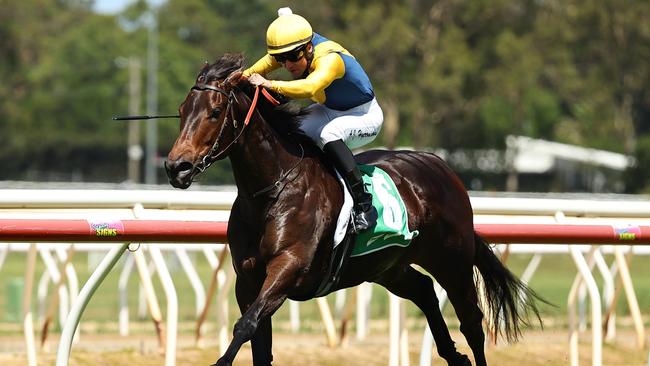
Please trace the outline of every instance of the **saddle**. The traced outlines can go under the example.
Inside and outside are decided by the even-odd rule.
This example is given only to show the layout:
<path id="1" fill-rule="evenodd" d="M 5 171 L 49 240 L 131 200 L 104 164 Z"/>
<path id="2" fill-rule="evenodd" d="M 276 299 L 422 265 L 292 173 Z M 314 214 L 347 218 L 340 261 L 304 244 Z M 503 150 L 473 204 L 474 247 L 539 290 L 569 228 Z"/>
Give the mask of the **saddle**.
<path id="1" fill-rule="evenodd" d="M 408 217 L 405 206 L 394 183 L 388 174 L 378 167 L 369 165 L 359 165 L 364 183 L 373 197 L 373 203 L 379 215 L 376 226 L 356 234 L 352 229 L 352 198 L 339 174 L 345 198 L 338 220 L 334 239 L 334 246 L 327 272 L 314 297 L 324 296 L 337 286 L 346 264 L 350 257 L 366 255 L 393 246 L 407 247 L 412 239 L 418 235 L 418 231 L 409 231 L 408 226 Z"/>

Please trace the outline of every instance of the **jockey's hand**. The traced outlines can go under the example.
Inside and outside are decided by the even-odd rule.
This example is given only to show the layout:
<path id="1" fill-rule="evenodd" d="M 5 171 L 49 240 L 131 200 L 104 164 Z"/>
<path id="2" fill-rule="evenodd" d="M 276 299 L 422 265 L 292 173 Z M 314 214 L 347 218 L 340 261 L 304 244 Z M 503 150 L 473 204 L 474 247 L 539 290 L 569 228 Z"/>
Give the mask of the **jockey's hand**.
<path id="1" fill-rule="evenodd" d="M 271 86 L 271 82 L 259 74 L 255 73 L 248 77 L 248 81 L 253 85 L 257 87 L 257 86 L 261 86 L 266 88 L 270 88 Z"/>

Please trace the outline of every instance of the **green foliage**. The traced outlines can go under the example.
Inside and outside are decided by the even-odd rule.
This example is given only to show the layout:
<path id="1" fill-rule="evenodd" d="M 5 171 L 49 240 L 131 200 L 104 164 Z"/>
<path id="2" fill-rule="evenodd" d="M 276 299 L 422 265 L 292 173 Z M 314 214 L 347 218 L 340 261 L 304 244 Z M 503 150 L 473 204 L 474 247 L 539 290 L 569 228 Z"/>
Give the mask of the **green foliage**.
<path id="1" fill-rule="evenodd" d="M 386 117 L 384 132 L 377 145 L 411 145 L 421 148 L 501 148 L 507 134 L 518 134 L 632 154 L 644 154 L 648 133 L 650 60 L 650 4 L 646 1 L 587 0 L 551 1 L 478 0 L 469 2 L 454 0 L 375 1 L 333 0 L 327 2 L 292 4 L 293 10 L 309 19 L 315 30 L 347 47 L 367 69 Z M 116 16 L 99 15 L 90 10 L 91 1 L 61 1 L 27 0 L 18 2 L 3 2 L 0 14 L 0 147 L 1 179 L 54 179 L 59 173 L 64 181 L 76 176 L 86 180 L 123 181 L 126 174 L 126 125 L 109 121 L 111 115 L 128 113 L 128 70 L 118 60 L 134 56 L 142 62 L 142 85 L 146 79 L 149 2 L 140 0 Z M 249 64 L 264 54 L 265 30 L 283 1 L 189 0 L 167 0 L 155 10 L 159 32 L 158 111 L 174 114 L 204 61 L 213 61 L 226 52 L 244 52 Z M 159 122 L 159 155 L 164 157 L 177 135 L 178 123 L 167 119 Z M 205 183 L 232 182 L 227 163 L 217 165 L 203 178 Z M 650 178 L 636 171 L 631 193 L 649 185 Z M 140 109 L 144 113 L 146 98 L 142 98 Z"/>
<path id="2" fill-rule="evenodd" d="M 646 135 L 638 140 L 636 148 L 636 166 L 628 171 L 626 173 L 626 186 L 629 192 L 642 192 L 650 195 L 650 170 L 647 168 L 650 167 L 650 135 Z"/>

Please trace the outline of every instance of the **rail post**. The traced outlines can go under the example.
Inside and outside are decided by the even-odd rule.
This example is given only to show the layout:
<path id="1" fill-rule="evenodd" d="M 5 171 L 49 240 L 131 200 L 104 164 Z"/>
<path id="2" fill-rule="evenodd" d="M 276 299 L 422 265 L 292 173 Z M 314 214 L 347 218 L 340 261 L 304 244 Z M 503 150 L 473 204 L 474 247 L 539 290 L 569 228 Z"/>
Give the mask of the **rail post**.
<path id="1" fill-rule="evenodd" d="M 81 290 L 66 319 L 58 347 L 56 362 L 56 366 L 67 366 L 69 361 L 70 352 L 73 338 L 81 316 L 92 296 L 106 276 L 118 261 L 122 254 L 128 247 L 128 242 L 114 246 L 102 260 Z"/>

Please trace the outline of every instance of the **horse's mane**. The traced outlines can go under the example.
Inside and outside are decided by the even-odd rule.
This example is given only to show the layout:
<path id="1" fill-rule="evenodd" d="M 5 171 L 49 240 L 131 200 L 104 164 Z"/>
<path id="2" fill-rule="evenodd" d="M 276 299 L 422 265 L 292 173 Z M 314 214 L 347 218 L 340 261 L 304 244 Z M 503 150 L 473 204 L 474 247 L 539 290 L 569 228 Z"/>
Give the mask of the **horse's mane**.
<path id="1" fill-rule="evenodd" d="M 258 107 L 266 120 L 279 135 L 291 135 L 296 137 L 310 139 L 300 131 L 301 117 L 305 115 L 304 110 L 288 102 L 287 98 L 276 93 L 271 92 L 275 98 L 282 103 L 278 106 L 273 106 L 265 101 L 261 94 L 258 103 Z M 226 78 L 234 72 L 244 70 L 245 58 L 243 54 L 239 53 L 227 53 L 211 64 L 206 64 L 199 74 L 196 80 L 206 83 L 217 80 L 222 80 Z M 239 82 L 238 86 L 248 97 L 252 99 L 254 94 L 254 88 L 245 78 Z"/>
<path id="2" fill-rule="evenodd" d="M 199 73 L 197 79 L 205 83 L 218 80 L 223 80 L 232 73 L 238 70 L 242 70 L 244 66 L 244 56 L 241 54 L 236 54 L 226 53 L 221 58 L 217 59 L 214 63 L 210 64 L 206 61 L 205 65 Z"/>

